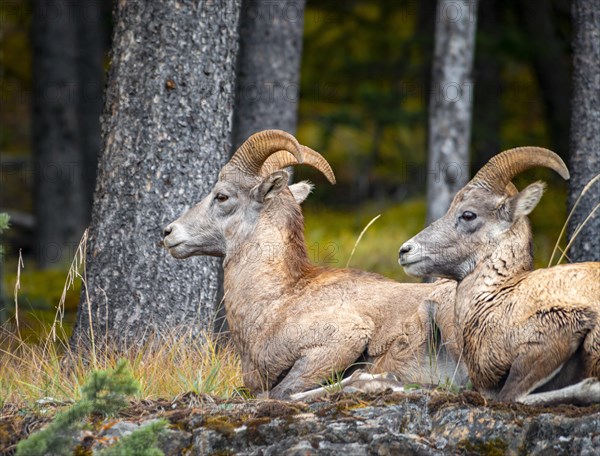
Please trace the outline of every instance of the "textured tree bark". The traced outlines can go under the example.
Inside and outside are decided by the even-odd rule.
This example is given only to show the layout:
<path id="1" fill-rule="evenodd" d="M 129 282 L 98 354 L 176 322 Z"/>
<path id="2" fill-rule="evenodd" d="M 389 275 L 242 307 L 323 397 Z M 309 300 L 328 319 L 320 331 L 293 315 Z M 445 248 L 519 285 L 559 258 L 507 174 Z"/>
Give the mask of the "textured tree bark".
<path id="1" fill-rule="evenodd" d="M 80 136 L 80 145 L 84 198 L 84 214 L 87 224 L 90 220 L 95 186 L 97 166 L 101 145 L 100 118 L 102 112 L 104 81 L 103 61 L 105 52 L 106 36 L 104 17 L 105 0 L 79 0 L 73 3 L 77 9 L 77 36 L 78 48 L 77 71 L 79 84 L 78 113 Z"/>
<path id="2" fill-rule="evenodd" d="M 520 12 L 519 16 L 533 45 L 534 51 L 532 58 L 535 72 L 538 79 L 545 108 L 545 115 L 548 122 L 552 144 L 552 149 L 567 161 L 569 144 L 570 98 L 570 78 L 569 55 L 566 51 L 557 34 L 552 12 L 553 2 L 545 0 L 531 0 L 523 2 L 516 2 Z M 525 102 L 529 100 L 518 100 L 514 102 Z"/>
<path id="3" fill-rule="evenodd" d="M 296 130 L 299 95 L 299 87 L 305 0 L 243 0 L 240 21 L 240 47 L 237 71 L 236 102 L 234 116 L 233 145 L 236 149 L 253 133 L 266 129 L 281 129 L 294 134 Z"/>
<path id="4" fill-rule="evenodd" d="M 570 210 L 587 183 L 600 172 L 600 9 L 597 2 L 589 2 L 582 0 L 574 0 L 572 4 L 573 44 L 573 92 L 571 126 L 571 154 L 570 167 L 571 175 L 568 201 Z M 568 255 L 572 262 L 591 261 L 600 261 L 600 210 L 598 208 L 575 239 Z M 568 238 L 572 239 L 577 229 L 600 202 L 600 182 L 596 182 L 579 203 L 568 226 Z"/>
<path id="5" fill-rule="evenodd" d="M 37 222 L 36 243 L 36 255 L 39 267 L 44 268 L 68 261 L 72 247 L 76 246 L 86 226 L 83 201 L 83 184 L 80 154 L 80 132 L 78 120 L 78 109 L 79 97 L 77 67 L 77 27 L 75 3 L 70 0 L 35 0 L 33 4 L 32 31 L 33 49 L 33 147 L 35 158 L 34 208 Z"/>
<path id="6" fill-rule="evenodd" d="M 477 1 L 465 0 L 458 1 L 439 0 L 436 15 L 435 44 L 429 112 L 427 195 L 427 223 L 434 221 L 446 212 L 455 193 L 466 184 L 469 177 L 469 149 L 473 95 L 473 84 L 471 80 L 475 40 Z"/>
<path id="7" fill-rule="evenodd" d="M 116 1 L 114 13 L 115 25 L 102 127 L 103 147 L 100 159 L 87 254 L 87 285 L 91 315 L 83 292 L 74 339 L 89 337 L 93 328 L 96 345 L 105 335 L 112 341 L 122 344 L 139 342 L 143 335 L 179 327 L 190 328 L 196 332 L 210 327 L 216 309 L 220 272 L 217 259 L 197 257 L 181 261 L 173 258 L 160 246 L 163 228 L 210 190 L 216 180 L 218 172 L 229 156 L 232 125 L 240 0 L 205 1 L 155 0 Z"/>

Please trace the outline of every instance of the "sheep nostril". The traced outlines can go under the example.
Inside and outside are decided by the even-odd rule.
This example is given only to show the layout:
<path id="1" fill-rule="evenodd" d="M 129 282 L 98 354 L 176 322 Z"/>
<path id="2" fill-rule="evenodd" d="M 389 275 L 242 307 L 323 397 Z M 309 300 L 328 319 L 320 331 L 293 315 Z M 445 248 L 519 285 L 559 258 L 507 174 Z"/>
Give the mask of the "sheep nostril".
<path id="1" fill-rule="evenodd" d="M 166 237 L 173 232 L 171 231 L 173 230 L 171 225 L 168 225 L 163 231 L 163 237 Z"/>
<path id="2" fill-rule="evenodd" d="M 405 255 L 409 253 L 412 249 L 412 245 L 410 244 L 405 244 L 403 245 L 402 245 L 399 252 L 399 256 Z"/>

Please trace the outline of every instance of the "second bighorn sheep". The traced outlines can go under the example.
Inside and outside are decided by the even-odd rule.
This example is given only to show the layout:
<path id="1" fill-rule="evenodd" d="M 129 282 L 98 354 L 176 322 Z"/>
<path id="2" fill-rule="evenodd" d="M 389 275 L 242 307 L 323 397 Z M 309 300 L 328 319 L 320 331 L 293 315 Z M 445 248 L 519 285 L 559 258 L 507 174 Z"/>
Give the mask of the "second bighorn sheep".
<path id="1" fill-rule="evenodd" d="M 320 154 L 298 143 L 292 135 L 278 130 L 267 130 L 251 136 L 237 151 L 221 171 L 217 182 L 210 194 L 165 229 L 164 244 L 173 256 L 180 259 L 195 255 L 210 255 L 224 258 L 224 305 L 233 340 L 241 357 L 244 384 L 254 393 L 270 390 L 271 397 L 282 398 L 311 388 L 337 371 L 342 371 L 361 359 L 373 362 L 373 372 L 392 372 L 405 382 L 434 383 L 462 372 L 451 357 L 441 354 L 437 372 L 428 353 L 434 313 L 444 335 L 452 331 L 443 325 L 451 320 L 455 287 L 455 282 L 443 281 L 433 284 L 402 284 L 375 274 L 349 269 L 331 269 L 314 266 L 309 262 L 304 239 L 304 225 L 300 204 L 309 194 L 311 186 L 304 182 L 288 186 L 288 173 L 282 170 L 289 165 L 307 164 L 321 171 L 331 183 L 335 183 L 335 177 L 328 163 Z M 433 292 L 438 298 L 438 304 L 432 313 L 428 299 Z"/>
<path id="2" fill-rule="evenodd" d="M 458 281 L 455 315 L 458 335 L 462 338 L 465 362 L 474 385 L 488 395 L 504 401 L 526 400 L 528 393 L 555 390 L 590 377 L 600 378 L 600 263 L 595 262 L 563 265 L 532 271 L 532 237 L 527 216 L 542 198 L 544 183 L 536 182 L 517 194 L 507 194 L 506 185 L 519 173 L 537 166 L 549 167 L 568 180 L 569 172 L 562 160 L 548 149 L 525 147 L 506 151 L 492 158 L 455 197 L 447 213 L 403 245 L 400 250 L 400 262 L 408 273 L 417 276 L 445 277 Z M 582 399 L 600 402 L 599 382 L 584 381 L 588 392 L 596 396 Z"/>

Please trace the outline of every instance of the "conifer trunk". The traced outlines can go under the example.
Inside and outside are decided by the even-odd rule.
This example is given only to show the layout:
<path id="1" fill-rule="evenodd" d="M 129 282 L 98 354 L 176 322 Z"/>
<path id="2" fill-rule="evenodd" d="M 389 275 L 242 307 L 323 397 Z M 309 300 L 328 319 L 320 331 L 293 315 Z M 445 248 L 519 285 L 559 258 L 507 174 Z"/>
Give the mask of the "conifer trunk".
<path id="1" fill-rule="evenodd" d="M 253 133 L 266 129 L 279 129 L 295 134 L 297 123 L 297 113 L 299 98 L 300 66 L 302 53 L 302 44 L 305 0 L 244 0 L 240 22 L 240 48 L 237 73 L 236 106 L 234 116 L 233 144 L 236 149 Z"/>
<path id="2" fill-rule="evenodd" d="M 466 184 L 469 178 L 469 151 L 473 97 L 473 84 L 471 78 L 475 45 L 475 36 L 477 12 L 477 1 L 465 0 L 439 0 L 436 14 L 434 59 L 429 111 L 427 192 L 427 224 L 436 220 L 446 212 L 455 193 Z"/>
<path id="3" fill-rule="evenodd" d="M 102 124 L 102 146 L 87 253 L 87 288 L 90 296 L 91 316 L 83 293 L 74 338 L 89 337 L 91 318 L 96 344 L 107 335 L 110 341 L 121 343 L 137 343 L 145 335 L 156 332 L 162 333 L 176 327 L 192 328 L 195 332 L 210 328 L 219 302 L 218 292 L 221 273 L 217 259 L 205 257 L 175 260 L 161 246 L 163 228 L 178 217 L 185 209 L 198 202 L 212 187 L 222 166 L 228 159 L 231 141 L 240 0 L 204 1 L 160 0 L 138 0 L 115 2 L 113 47 Z"/>
<path id="4" fill-rule="evenodd" d="M 571 126 L 570 165 L 571 177 L 569 187 L 569 209 L 571 209 L 587 183 L 600 172 L 600 10 L 598 3 L 581 0 L 574 0 L 572 4 L 573 42 L 573 92 Z M 597 210 L 576 237 L 568 254 L 572 262 L 593 261 L 600 261 L 600 209 Z M 568 226 L 568 238 L 572 239 L 577 229 L 600 202 L 600 182 L 596 182 L 579 203 Z"/>

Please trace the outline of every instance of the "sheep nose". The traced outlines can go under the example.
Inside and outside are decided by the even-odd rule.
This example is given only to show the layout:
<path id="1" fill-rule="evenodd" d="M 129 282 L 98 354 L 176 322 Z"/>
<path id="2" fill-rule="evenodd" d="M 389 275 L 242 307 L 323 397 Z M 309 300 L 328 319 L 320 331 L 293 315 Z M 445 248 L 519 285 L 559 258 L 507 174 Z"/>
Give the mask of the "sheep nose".
<path id="1" fill-rule="evenodd" d="M 172 233 L 173 229 L 172 225 L 168 225 L 163 231 L 163 237 L 167 237 L 168 235 Z"/>
<path id="2" fill-rule="evenodd" d="M 403 255 L 406 255 L 412 251 L 413 249 L 413 245 L 409 243 L 406 243 L 402 245 L 399 251 L 399 255 L 400 259 Z"/>

